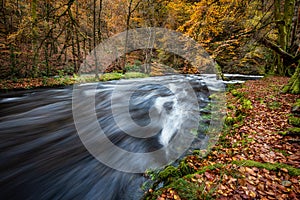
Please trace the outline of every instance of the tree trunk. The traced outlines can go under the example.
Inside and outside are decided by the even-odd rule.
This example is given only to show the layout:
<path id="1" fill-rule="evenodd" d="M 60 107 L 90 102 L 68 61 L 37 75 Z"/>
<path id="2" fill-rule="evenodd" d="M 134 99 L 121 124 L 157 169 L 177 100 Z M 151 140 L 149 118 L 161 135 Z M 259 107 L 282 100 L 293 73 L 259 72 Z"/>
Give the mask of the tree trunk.
<path id="1" fill-rule="evenodd" d="M 300 61 L 299 63 L 296 70 L 294 74 L 289 81 L 289 82 L 283 89 L 283 93 L 289 93 L 296 94 L 300 94 Z"/>
<path id="2" fill-rule="evenodd" d="M 130 28 L 130 23 L 131 17 L 133 13 L 138 7 L 141 1 L 138 1 L 134 6 L 133 4 L 133 0 L 130 0 L 129 3 L 128 8 L 128 12 L 126 18 L 126 31 L 125 42 L 124 55 L 122 59 L 121 57 L 121 62 L 123 62 L 122 71 L 123 74 L 127 73 L 126 72 L 125 65 L 126 67 L 126 61 L 127 63 L 126 58 L 127 49 L 128 39 L 128 32 Z"/>
<path id="3" fill-rule="evenodd" d="M 76 68 L 75 68 L 73 73 L 77 73 L 79 70 L 81 61 L 82 61 L 81 47 L 79 37 L 78 31 L 76 27 L 75 28 L 76 43 L 77 47 L 77 61 Z M 77 2 L 76 7 L 76 20 L 79 21 L 79 6 Z"/>
<path id="4" fill-rule="evenodd" d="M 281 4 L 281 0 L 275 0 L 274 4 L 275 8 L 275 19 L 278 23 L 277 22 L 278 30 L 278 43 L 280 47 L 283 51 L 287 52 L 288 48 L 290 45 L 290 38 L 292 27 L 292 20 L 294 13 L 295 0 L 285 0 L 284 5 L 284 10 L 282 10 Z M 279 55 L 277 55 L 277 68 L 275 69 L 275 73 L 282 76 L 287 75 L 287 70 L 289 68 L 284 65 L 285 60 Z"/>
<path id="5" fill-rule="evenodd" d="M 130 26 L 130 20 L 132 12 L 131 8 L 132 6 L 133 0 L 130 0 L 128 7 L 128 11 L 126 19 L 126 32 L 125 41 L 124 54 L 123 59 L 121 57 L 121 61 L 122 63 L 122 59 L 124 64 L 122 67 L 122 73 L 125 74 L 126 72 L 126 61 L 127 63 L 126 56 L 127 51 L 128 37 L 128 33 Z"/>
<path id="6" fill-rule="evenodd" d="M 73 32 L 76 32 L 76 29 L 72 23 L 70 26 L 71 37 L 72 53 L 73 67 L 73 71 L 76 71 L 77 67 L 77 60 L 76 56 L 75 43 L 75 33 Z"/>
<path id="7" fill-rule="evenodd" d="M 102 16 L 103 4 L 103 0 L 100 0 L 99 5 L 98 21 L 98 41 L 101 42 L 102 40 L 102 20 L 101 22 Z"/>
<path id="8" fill-rule="evenodd" d="M 37 29 L 37 0 L 32 0 L 31 4 L 31 8 L 32 26 L 32 48 L 34 53 L 32 63 L 33 70 L 32 75 L 32 77 L 37 77 L 38 70 L 37 65 L 38 52 L 37 37 L 38 36 Z"/>
<path id="9" fill-rule="evenodd" d="M 16 69 L 15 71 L 16 67 L 16 58 L 14 50 L 14 48 L 13 44 L 9 44 L 10 50 L 10 67 L 11 65 L 10 69 L 11 73 L 10 71 L 12 77 L 15 77 L 16 75 L 15 73 Z"/>
<path id="10" fill-rule="evenodd" d="M 292 28 L 293 19 L 295 8 L 295 0 L 287 0 L 285 1 L 284 10 L 284 14 L 283 18 L 285 23 L 285 51 L 289 53 L 291 53 L 292 41 L 291 42 L 292 36 L 292 32 L 293 32 Z M 289 75 L 290 67 L 291 66 L 284 66 L 284 75 Z M 287 61 L 283 62 L 286 63 L 286 62 Z"/>
<path id="11" fill-rule="evenodd" d="M 50 55 L 49 54 L 49 45 L 51 45 L 50 41 L 49 43 L 49 38 L 50 38 L 52 34 L 50 35 L 51 34 L 47 35 L 46 34 L 46 38 L 44 44 L 44 56 L 45 60 L 46 74 L 48 76 L 50 76 L 51 71 L 49 63 L 49 56 L 52 56 Z M 49 18 L 50 10 L 50 6 L 48 2 L 48 1 L 45 2 L 46 16 L 46 21 L 47 23 L 45 29 L 46 29 L 45 32 L 48 33 L 50 28 L 49 29 L 50 17 Z"/>
<path id="12" fill-rule="evenodd" d="M 98 0 L 93 0 L 93 45 L 94 51 L 93 49 L 94 53 L 95 67 L 95 77 L 98 81 L 100 77 L 99 76 L 99 70 L 97 54 L 96 47 L 96 38 L 97 40 L 96 32 L 96 28 L 97 24 L 96 19 L 96 1 Z"/>

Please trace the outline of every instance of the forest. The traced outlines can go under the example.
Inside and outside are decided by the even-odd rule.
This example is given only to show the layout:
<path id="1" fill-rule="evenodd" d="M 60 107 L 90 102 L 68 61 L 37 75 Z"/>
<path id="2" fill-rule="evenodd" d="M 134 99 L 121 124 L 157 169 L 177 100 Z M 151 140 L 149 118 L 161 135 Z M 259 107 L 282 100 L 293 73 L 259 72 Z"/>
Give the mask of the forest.
<path id="1" fill-rule="evenodd" d="M 0 22 L 1 86 L 5 87 L 4 80 L 12 80 L 22 82 L 18 79 L 29 78 L 39 78 L 44 77 L 44 83 L 47 77 L 70 75 L 77 74 L 80 66 L 88 54 L 102 41 L 116 34 L 127 30 L 144 27 L 161 27 L 177 31 L 194 39 L 205 49 L 221 68 L 223 73 L 262 74 L 273 74 L 283 76 L 294 76 L 285 90 L 295 93 L 299 93 L 299 74 L 298 63 L 300 56 L 299 52 L 300 30 L 299 17 L 300 19 L 299 2 L 294 0 L 274 0 L 270 1 L 262 0 L 225 0 L 217 1 L 211 0 L 199 1 L 177 0 L 172 1 L 154 0 L 119 0 L 113 1 L 105 0 L 83 1 L 79 0 L 59 1 L 19 1 L 1 0 Z M 155 50 L 151 53 L 151 59 L 178 69 L 183 73 L 196 73 L 181 59 L 177 58 L 175 63 L 172 53 Z M 127 68 L 146 62 L 144 50 L 126 55 L 128 59 L 123 57 L 110 66 L 105 72 L 123 71 Z"/>
<path id="2" fill-rule="evenodd" d="M 206 199 L 229 200 L 256 200 L 296 200 L 300 198 L 300 1 L 296 0 L 51 0 L 0 0 L 0 167 L 0 199 L 98 199 L 191 200 Z M 130 34 L 140 30 L 162 30 L 174 36 L 157 39 L 160 33 L 148 37 L 181 49 L 181 41 L 188 41 L 181 54 L 168 50 L 173 48 L 132 48 L 131 44 L 137 44 L 146 38 L 140 35 L 131 41 Z M 205 73 L 188 58 L 199 55 L 201 62 L 213 67 L 213 75 Z M 96 49 L 102 45 L 112 46 L 108 54 L 98 55 Z M 114 44 L 122 34 L 125 44 L 114 52 Z M 242 80 L 234 80 L 235 75 L 246 78 Z"/>

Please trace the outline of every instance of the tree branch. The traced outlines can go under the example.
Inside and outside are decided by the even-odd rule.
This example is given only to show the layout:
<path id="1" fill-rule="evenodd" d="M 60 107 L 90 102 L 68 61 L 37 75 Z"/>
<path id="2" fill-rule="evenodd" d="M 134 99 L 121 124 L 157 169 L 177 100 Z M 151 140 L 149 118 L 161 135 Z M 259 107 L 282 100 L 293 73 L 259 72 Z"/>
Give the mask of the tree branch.
<path id="1" fill-rule="evenodd" d="M 63 16 L 69 11 L 75 0 L 69 0 L 67 4 L 66 3 L 67 7 L 65 11 L 64 9 L 64 11 L 60 16 L 59 14 L 59 18 Z"/>
<path id="2" fill-rule="evenodd" d="M 295 56 L 292 55 L 283 50 L 283 49 L 276 44 L 265 38 L 262 38 L 258 39 L 258 42 L 262 44 L 271 49 L 281 56 L 284 60 L 285 64 L 288 66 L 294 63 L 295 63 L 300 60 L 300 54 L 299 54 Z"/>
<path id="3" fill-rule="evenodd" d="M 285 59 L 290 59 L 290 60 L 294 59 L 294 56 L 293 56 L 286 52 L 280 47 L 276 44 L 265 38 L 261 38 L 257 41 L 259 42 L 267 47 L 271 49 L 281 56 Z"/>
<path id="4" fill-rule="evenodd" d="M 132 8 L 131 13 L 133 13 L 137 8 L 141 2 L 141 0 L 138 2 L 137 2 L 133 9 Z"/>

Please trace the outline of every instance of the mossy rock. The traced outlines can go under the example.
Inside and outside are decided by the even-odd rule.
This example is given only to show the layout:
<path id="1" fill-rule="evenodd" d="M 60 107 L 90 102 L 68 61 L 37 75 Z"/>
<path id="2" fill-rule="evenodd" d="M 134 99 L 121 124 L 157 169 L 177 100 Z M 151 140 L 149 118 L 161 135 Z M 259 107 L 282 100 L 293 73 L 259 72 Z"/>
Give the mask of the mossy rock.
<path id="1" fill-rule="evenodd" d="M 290 124 L 296 127 L 300 127 L 300 117 L 290 117 L 288 120 L 289 124 Z"/>

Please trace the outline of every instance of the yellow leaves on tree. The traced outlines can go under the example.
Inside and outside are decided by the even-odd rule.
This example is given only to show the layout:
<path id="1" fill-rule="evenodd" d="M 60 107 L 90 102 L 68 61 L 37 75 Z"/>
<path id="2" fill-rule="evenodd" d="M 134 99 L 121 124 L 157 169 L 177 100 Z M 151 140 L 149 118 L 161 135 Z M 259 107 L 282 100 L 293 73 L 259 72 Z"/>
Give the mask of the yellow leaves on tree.
<path id="1" fill-rule="evenodd" d="M 236 16 L 240 7 L 239 1 L 229 0 L 223 0 L 219 1 L 201 1 L 189 7 L 188 13 L 190 14 L 190 19 L 180 26 L 178 30 L 185 32 L 190 36 L 201 42 L 209 42 L 213 38 L 218 36 L 223 33 L 225 28 L 233 22 L 237 23 L 238 18 L 237 20 Z"/>

